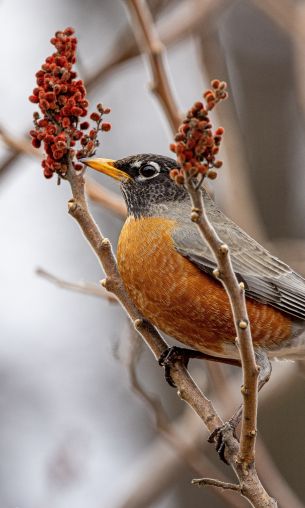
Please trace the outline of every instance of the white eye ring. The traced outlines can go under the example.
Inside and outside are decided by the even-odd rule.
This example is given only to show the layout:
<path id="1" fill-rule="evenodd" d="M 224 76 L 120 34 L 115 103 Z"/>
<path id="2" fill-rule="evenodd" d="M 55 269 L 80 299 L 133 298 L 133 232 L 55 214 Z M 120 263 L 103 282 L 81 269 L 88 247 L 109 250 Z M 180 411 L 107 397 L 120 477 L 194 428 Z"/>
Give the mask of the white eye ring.
<path id="1" fill-rule="evenodd" d="M 139 169 L 139 175 L 137 179 L 142 181 L 154 178 L 155 177 L 160 173 L 160 168 L 159 164 L 153 161 L 148 161 L 148 162 L 142 165 Z"/>

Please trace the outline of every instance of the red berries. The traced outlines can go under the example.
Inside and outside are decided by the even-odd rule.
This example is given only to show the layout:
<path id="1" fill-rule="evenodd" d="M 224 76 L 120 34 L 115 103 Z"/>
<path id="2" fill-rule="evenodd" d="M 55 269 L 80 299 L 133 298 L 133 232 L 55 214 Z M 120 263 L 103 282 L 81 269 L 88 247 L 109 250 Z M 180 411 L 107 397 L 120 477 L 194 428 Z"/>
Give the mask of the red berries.
<path id="1" fill-rule="evenodd" d="M 107 122 L 103 122 L 101 126 L 102 131 L 103 131 L 107 132 L 111 130 L 111 124 Z"/>
<path id="2" fill-rule="evenodd" d="M 87 117 L 89 104 L 86 98 L 86 92 L 83 81 L 76 79 L 77 75 L 73 68 L 76 58 L 77 39 L 73 36 L 74 32 L 73 28 L 69 27 L 62 31 L 58 31 L 51 40 L 57 51 L 47 58 L 41 68 L 36 74 L 36 81 L 37 85 L 29 99 L 32 103 L 38 104 L 42 114 L 42 119 L 38 113 L 34 113 L 34 129 L 30 131 L 33 147 L 38 148 L 43 144 L 46 157 L 42 163 L 45 177 L 50 179 L 54 172 L 64 177 L 68 168 L 68 157 L 72 160 L 73 165 L 76 170 L 80 170 L 80 164 L 73 161 L 74 157 L 78 158 L 91 156 L 98 144 L 97 136 L 99 131 L 109 131 L 112 126 L 108 123 L 102 123 L 102 116 L 110 112 L 110 108 L 104 108 L 100 103 L 97 108 L 98 112 L 91 113 L 91 118 L 96 124 L 93 136 L 86 136 L 83 131 L 90 127 L 89 122 L 84 121 L 79 124 L 80 117 Z M 81 149 L 70 149 L 79 141 L 82 145 Z"/>
<path id="3" fill-rule="evenodd" d="M 89 128 L 89 124 L 86 120 L 86 122 L 82 122 L 80 125 L 80 129 L 85 130 Z"/>
<path id="4" fill-rule="evenodd" d="M 100 116 L 98 113 L 95 112 L 90 115 L 90 119 L 97 122 L 98 120 L 99 122 Z"/>
<path id="5" fill-rule="evenodd" d="M 179 184 L 183 184 L 185 171 L 195 177 L 199 173 L 214 180 L 218 174 L 214 171 L 222 166 L 222 161 L 215 159 L 225 130 L 220 126 L 213 134 L 211 122 L 208 115 L 208 111 L 214 108 L 217 103 L 227 98 L 226 83 L 215 79 L 211 83 L 212 87 L 203 94 L 206 104 L 198 101 L 193 106 L 187 113 L 186 118 L 180 126 L 178 132 L 175 137 L 175 143 L 170 144 L 170 150 L 176 153 L 177 159 L 181 166 L 181 169 L 175 169 L 171 171 L 171 177 Z"/>

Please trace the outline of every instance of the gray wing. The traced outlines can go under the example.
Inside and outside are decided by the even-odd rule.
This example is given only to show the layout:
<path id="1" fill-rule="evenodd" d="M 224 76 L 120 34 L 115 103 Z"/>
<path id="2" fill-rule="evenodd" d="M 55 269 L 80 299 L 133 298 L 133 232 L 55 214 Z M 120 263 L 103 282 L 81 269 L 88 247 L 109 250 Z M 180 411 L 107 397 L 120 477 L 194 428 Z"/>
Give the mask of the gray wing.
<path id="1" fill-rule="evenodd" d="M 246 295 L 262 303 L 270 305 L 300 319 L 305 320 L 305 280 L 286 264 L 271 254 L 219 211 L 214 208 L 211 220 L 220 238 L 229 246 L 233 268 L 239 281 L 243 281 L 246 289 Z M 191 261 L 204 272 L 211 274 L 216 265 L 214 258 L 208 246 L 201 238 L 195 224 L 184 223 L 173 232 L 173 239 L 177 251 Z"/>

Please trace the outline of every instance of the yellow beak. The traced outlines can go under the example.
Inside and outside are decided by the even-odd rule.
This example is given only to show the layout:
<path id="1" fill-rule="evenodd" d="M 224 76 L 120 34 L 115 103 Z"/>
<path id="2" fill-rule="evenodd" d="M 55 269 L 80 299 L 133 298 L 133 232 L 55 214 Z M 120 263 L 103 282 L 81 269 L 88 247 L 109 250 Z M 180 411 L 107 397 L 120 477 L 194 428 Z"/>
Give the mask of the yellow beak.
<path id="1" fill-rule="evenodd" d="M 97 158 L 95 159 L 90 158 L 86 159 L 82 159 L 81 162 L 93 169 L 103 173 L 117 180 L 121 181 L 131 178 L 128 174 L 114 167 L 115 161 L 111 159 Z"/>

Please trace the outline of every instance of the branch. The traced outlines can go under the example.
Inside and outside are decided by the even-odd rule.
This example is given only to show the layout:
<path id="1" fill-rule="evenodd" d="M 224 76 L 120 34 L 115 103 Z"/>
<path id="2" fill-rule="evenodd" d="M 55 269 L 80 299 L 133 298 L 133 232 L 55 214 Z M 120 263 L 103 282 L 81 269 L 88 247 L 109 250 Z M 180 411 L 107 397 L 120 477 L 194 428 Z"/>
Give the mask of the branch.
<path id="1" fill-rule="evenodd" d="M 186 186 L 191 198 L 193 208 L 192 219 L 196 224 L 204 241 L 208 244 L 217 262 L 218 269 L 214 270 L 214 274 L 222 283 L 226 291 L 230 301 L 237 337 L 237 343 L 240 349 L 243 374 L 243 383 L 242 392 L 244 403 L 239 455 L 238 460 L 243 463 L 246 468 L 254 463 L 255 455 L 255 443 L 257 420 L 257 401 L 258 375 L 259 371 L 256 364 L 245 298 L 244 285 L 238 283 L 231 261 L 228 247 L 218 236 L 214 228 L 208 219 L 204 206 L 201 189 L 196 188 L 190 179 L 186 177 Z"/>
<path id="2" fill-rule="evenodd" d="M 117 303 L 117 298 L 112 295 L 106 291 L 103 287 L 99 287 L 92 283 L 85 282 L 73 283 L 64 280 L 57 277 L 53 275 L 41 268 L 36 268 L 36 274 L 41 277 L 47 280 L 55 285 L 60 288 L 67 289 L 73 291 L 105 299 L 112 303 Z"/>
<path id="3" fill-rule="evenodd" d="M 226 483 L 222 481 L 214 479 L 208 478 L 203 478 L 199 479 L 193 479 L 191 483 L 200 487 L 203 486 L 211 486 L 215 487 L 219 489 L 226 490 L 241 492 L 241 486 L 237 484 L 230 483 Z"/>

